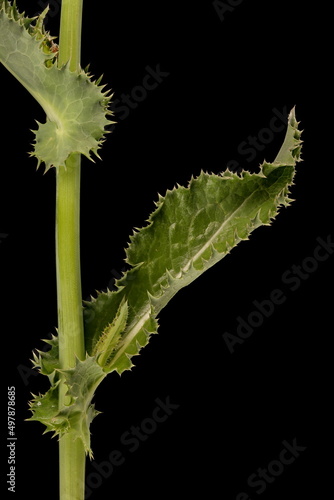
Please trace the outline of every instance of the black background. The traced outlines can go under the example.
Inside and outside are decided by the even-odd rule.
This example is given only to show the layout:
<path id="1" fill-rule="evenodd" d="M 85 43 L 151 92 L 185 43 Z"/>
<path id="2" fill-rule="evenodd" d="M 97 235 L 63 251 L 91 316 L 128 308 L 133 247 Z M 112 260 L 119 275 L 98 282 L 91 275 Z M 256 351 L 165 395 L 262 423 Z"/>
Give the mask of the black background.
<path id="1" fill-rule="evenodd" d="M 244 491 L 253 499 L 323 497 L 329 475 L 325 444 L 329 438 L 325 423 L 328 413 L 327 362 L 332 325 L 329 279 L 333 255 L 306 276 L 295 291 L 282 282 L 282 274 L 312 256 L 319 237 L 325 239 L 334 232 L 330 224 L 332 191 L 330 164 L 325 146 L 330 134 L 324 113 L 327 109 L 324 20 L 329 12 L 298 0 L 276 2 L 244 0 L 221 20 L 211 1 L 185 2 L 84 2 L 82 66 L 92 63 L 90 69 L 114 90 L 116 100 L 141 85 L 149 67 L 169 73 L 125 119 L 121 119 L 101 151 L 103 162 L 82 161 L 82 277 L 84 298 L 107 286 L 124 267 L 124 250 L 133 227 L 141 227 L 153 208 L 153 201 L 176 183 L 184 184 L 202 169 L 218 173 L 233 159 L 252 171 L 264 160 L 273 160 L 285 133 L 278 133 L 250 163 L 238 146 L 268 127 L 275 110 L 291 109 L 294 105 L 304 133 L 303 162 L 299 164 L 292 195 L 296 202 L 282 211 L 272 226 L 261 228 L 191 286 L 181 291 L 161 313 L 159 333 L 134 361 L 136 367 L 120 377 L 113 373 L 99 388 L 94 402 L 101 413 L 91 426 L 95 463 L 106 461 L 113 450 L 120 450 L 126 460 L 92 492 L 91 499 L 190 495 L 202 491 L 208 499 L 213 496 L 234 500 Z M 44 377 L 26 373 L 33 348 L 43 348 L 42 341 L 57 326 L 54 245 L 55 172 L 36 171 L 36 161 L 28 156 L 33 138 L 34 119 L 44 120 L 43 112 L 4 68 L 0 69 L 2 91 L 0 187 L 1 222 L 0 267 L 2 354 L 4 416 L 2 448 L 6 449 L 5 403 L 7 386 L 16 386 L 17 436 L 17 498 L 57 499 L 57 442 L 44 434 L 41 424 L 24 422 L 29 415 L 27 402 L 31 393 L 47 390 Z M 239 315 L 246 320 L 254 308 L 253 301 L 268 299 L 273 288 L 282 290 L 287 298 L 231 355 L 222 336 L 227 331 L 235 334 Z M 306 448 L 261 495 L 246 483 L 250 475 L 279 457 L 283 440 L 294 441 Z M 122 434 L 152 416 L 156 398 L 180 405 L 132 454 L 120 440 Z M 55 1 L 47 20 L 52 35 L 58 33 L 59 9 Z M 21 1 L 19 7 L 30 15 L 42 10 L 43 2 Z M 92 464 L 87 464 L 87 476 L 94 471 Z"/>

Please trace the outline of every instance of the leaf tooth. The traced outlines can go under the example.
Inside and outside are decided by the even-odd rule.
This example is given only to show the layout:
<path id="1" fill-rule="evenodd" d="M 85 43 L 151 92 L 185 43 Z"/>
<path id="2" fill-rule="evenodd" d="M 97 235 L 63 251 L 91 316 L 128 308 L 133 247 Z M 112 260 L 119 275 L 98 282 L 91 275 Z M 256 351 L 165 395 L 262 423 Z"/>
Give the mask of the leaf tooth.
<path id="1" fill-rule="evenodd" d="M 239 235 L 238 230 L 237 228 L 234 229 L 233 240 L 233 246 L 236 246 L 243 238 Z"/>
<path id="2" fill-rule="evenodd" d="M 40 354 L 40 352 L 41 351 L 36 350 L 32 352 L 33 356 L 33 360 L 31 360 L 35 365 L 39 365 L 40 361 L 41 361 L 40 356 L 41 355 L 37 356 L 37 355 L 36 351 Z"/>
<path id="3" fill-rule="evenodd" d="M 170 286 L 174 283 L 176 278 L 174 278 L 169 269 L 166 268 L 165 275 L 167 278 L 168 282 L 168 286 Z"/>
<path id="4" fill-rule="evenodd" d="M 83 300 L 83 304 L 87 306 L 88 307 L 90 307 L 92 303 L 96 302 L 96 298 L 92 295 L 90 293 L 90 299 L 88 300 Z"/>
<path id="5" fill-rule="evenodd" d="M 145 347 L 141 345 L 137 339 L 136 341 L 136 347 L 137 351 L 135 355 L 138 355 L 140 350 L 141 350 L 142 347 Z"/>
<path id="6" fill-rule="evenodd" d="M 232 171 L 227 168 L 227 169 L 220 173 L 221 177 L 225 178 L 226 179 L 232 179 L 236 178 L 236 173 Z"/>
<path id="7" fill-rule="evenodd" d="M 287 194 L 286 189 L 283 189 L 277 196 L 275 200 L 276 204 L 279 205 L 285 205 L 286 197 L 287 199 Z"/>
<path id="8" fill-rule="evenodd" d="M 251 221 L 253 227 L 256 228 L 262 225 L 262 221 L 260 217 L 261 210 L 258 210 L 258 211 L 255 216 Z"/>
<path id="9" fill-rule="evenodd" d="M 147 342 L 152 334 L 153 335 L 154 335 L 158 333 L 158 327 L 153 331 L 148 331 L 147 329 L 143 328 L 143 330 L 147 338 Z"/>
<path id="10" fill-rule="evenodd" d="M 209 250 L 210 250 L 210 254 L 207 258 L 201 255 L 193 262 L 193 267 L 197 270 L 204 269 L 206 263 L 210 261 L 212 259 L 213 251 L 214 248 L 213 243 L 210 243 Z"/>
<path id="11" fill-rule="evenodd" d="M 152 295 L 148 290 L 147 292 L 148 298 L 150 303 L 154 309 L 155 309 L 158 304 L 159 304 L 161 296 L 156 296 Z"/>
<path id="12" fill-rule="evenodd" d="M 125 352 L 124 354 L 127 359 L 129 363 L 127 368 L 124 369 L 127 370 L 132 370 L 133 366 L 134 368 L 135 366 L 132 361 L 132 357 L 137 355 L 135 354 L 130 354 Z M 121 375 L 123 370 L 123 368 L 121 372 L 120 372 L 118 367 L 116 367 L 116 372 L 120 375 Z"/>
<path id="13" fill-rule="evenodd" d="M 94 81 L 94 84 L 97 86 L 104 96 L 106 96 L 110 94 L 111 90 L 110 87 L 106 92 L 102 92 L 107 86 L 107 84 L 104 84 L 100 85 L 100 83 L 104 75 L 102 75 L 98 80 Z"/>
<path id="14" fill-rule="evenodd" d="M 220 256 L 225 253 L 224 249 L 223 251 L 219 251 L 214 245 L 214 243 L 211 243 L 210 247 L 211 249 L 211 259 Z"/>
<path id="15" fill-rule="evenodd" d="M 54 165 L 47 165 L 46 164 L 45 169 L 43 173 L 44 176 L 53 166 Z"/>
<path id="16" fill-rule="evenodd" d="M 52 334 L 51 337 L 51 339 L 42 339 L 42 341 L 53 346 L 53 345 L 57 345 L 59 340 L 57 335 Z"/>
<path id="17" fill-rule="evenodd" d="M 98 152 L 98 149 L 100 149 L 100 144 L 98 147 L 91 150 L 94 155 L 100 160 L 102 161 L 102 159 Z"/>

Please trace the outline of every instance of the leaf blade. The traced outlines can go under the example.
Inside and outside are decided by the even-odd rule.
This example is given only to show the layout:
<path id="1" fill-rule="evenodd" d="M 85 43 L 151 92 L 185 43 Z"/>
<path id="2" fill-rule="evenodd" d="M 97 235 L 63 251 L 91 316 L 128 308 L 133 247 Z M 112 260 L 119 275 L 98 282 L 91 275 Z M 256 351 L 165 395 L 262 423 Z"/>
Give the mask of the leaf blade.
<path id="1" fill-rule="evenodd" d="M 39 124 L 35 134 L 34 151 L 30 154 L 38 159 L 38 165 L 43 162 L 47 171 L 52 166 L 57 167 L 64 166 L 67 159 L 73 153 L 83 154 L 92 161 L 92 152 L 98 157 L 98 151 L 104 140 L 106 126 L 111 123 L 107 116 L 113 114 L 109 109 L 111 96 L 109 92 L 103 92 L 104 86 L 99 86 L 99 81 L 94 82 L 89 74 L 82 70 L 78 72 L 71 72 L 67 65 L 58 68 L 57 61 L 57 56 L 54 51 L 53 38 L 44 30 L 43 22 L 47 9 L 36 19 L 27 18 L 6 0 L 0 0 L 0 61 L 37 101 L 45 111 L 47 118 L 45 123 Z"/>
<path id="2" fill-rule="evenodd" d="M 181 186 L 167 192 L 166 197 L 160 197 L 156 209 L 151 215 L 146 226 L 132 235 L 126 253 L 126 261 L 131 267 L 117 283 L 117 291 L 99 294 L 96 299 L 86 303 L 84 312 L 87 349 L 89 353 L 93 342 L 98 338 L 107 321 L 111 322 L 122 300 L 127 300 L 129 307 L 129 318 L 128 325 L 118 345 L 110 371 L 115 370 L 119 373 L 132 366 L 131 357 L 139 353 L 140 348 L 146 345 L 151 334 L 157 331 L 156 317 L 161 310 L 180 289 L 186 286 L 228 254 L 233 247 L 241 241 L 247 239 L 253 230 L 262 225 L 269 225 L 281 206 L 288 206 L 292 200 L 289 197 L 289 188 L 293 183 L 296 162 L 300 160 L 301 139 L 293 109 L 289 117 L 286 137 L 277 159 L 272 163 L 264 163 L 257 174 L 243 172 L 240 176 L 227 171 L 221 175 L 201 173 L 199 177 L 191 180 L 188 187 Z"/>

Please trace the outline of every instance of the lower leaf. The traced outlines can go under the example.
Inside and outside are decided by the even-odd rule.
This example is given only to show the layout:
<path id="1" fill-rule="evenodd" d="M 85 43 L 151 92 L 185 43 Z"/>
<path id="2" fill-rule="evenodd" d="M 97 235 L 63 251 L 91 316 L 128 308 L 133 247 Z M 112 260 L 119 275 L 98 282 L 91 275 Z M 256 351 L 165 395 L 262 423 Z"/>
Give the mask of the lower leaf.
<path id="1" fill-rule="evenodd" d="M 65 382 L 68 388 L 67 395 L 70 399 L 69 404 L 58 409 L 58 398 L 59 380 L 53 384 L 46 394 L 37 396 L 30 402 L 30 408 L 32 412 L 32 416 L 27 420 L 31 421 L 38 421 L 46 426 L 45 432 L 52 432 L 60 437 L 66 433 L 70 432 L 74 439 L 80 439 L 83 443 L 86 452 L 92 459 L 92 452 L 90 444 L 90 425 L 95 416 L 99 413 L 91 403 L 96 389 L 106 375 L 106 374 L 97 362 L 96 357 L 88 357 L 83 361 L 77 360 L 76 365 L 73 369 L 65 370 L 55 370 L 65 376 Z"/>

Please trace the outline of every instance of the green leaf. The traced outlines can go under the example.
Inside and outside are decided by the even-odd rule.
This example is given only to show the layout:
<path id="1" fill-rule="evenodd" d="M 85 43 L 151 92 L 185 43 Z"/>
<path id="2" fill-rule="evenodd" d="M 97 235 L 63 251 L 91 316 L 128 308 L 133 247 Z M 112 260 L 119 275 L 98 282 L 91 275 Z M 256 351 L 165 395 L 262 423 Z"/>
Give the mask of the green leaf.
<path id="1" fill-rule="evenodd" d="M 104 139 L 105 127 L 112 122 L 108 120 L 110 97 L 109 92 L 103 92 L 104 86 L 99 86 L 100 81 L 93 82 L 90 74 L 82 70 L 77 73 L 69 71 L 67 64 L 58 68 L 56 47 L 51 36 L 44 30 L 43 21 L 48 9 L 43 12 L 38 18 L 27 18 L 18 12 L 15 5 L 11 5 L 7 0 L 0 0 L 0 61 L 31 94 L 43 108 L 47 116 L 46 123 L 40 124 L 36 134 L 34 151 L 31 155 L 36 157 L 39 165 L 43 161 L 47 171 L 51 166 L 58 167 L 63 166 L 71 153 L 80 153 L 91 159 L 92 152 L 98 157 L 98 151 Z"/>
<path id="2" fill-rule="evenodd" d="M 74 439 L 81 439 L 84 445 L 85 451 L 92 457 L 92 453 L 90 445 L 90 433 L 89 428 L 93 419 L 98 413 L 91 402 L 97 387 L 104 378 L 106 374 L 97 362 L 96 357 L 87 357 L 83 362 L 77 359 L 75 368 L 64 370 L 55 369 L 60 372 L 65 375 L 65 382 L 68 388 L 67 395 L 69 398 L 69 404 L 63 406 L 60 410 L 58 407 L 58 389 L 60 380 L 58 379 L 44 395 L 34 396 L 34 398 L 30 403 L 30 408 L 32 412 L 32 416 L 26 420 L 33 421 L 38 421 L 46 426 L 45 432 L 53 432 L 55 437 L 57 435 L 61 436 L 70 431 Z"/>
<path id="3" fill-rule="evenodd" d="M 263 163 L 257 175 L 244 171 L 239 175 L 227 171 L 220 175 L 210 174 L 203 172 L 186 187 L 179 186 L 168 192 L 165 197 L 160 197 L 155 210 L 149 218 L 147 226 L 133 234 L 126 252 L 126 261 L 132 267 L 117 283 L 118 290 L 104 292 L 86 303 L 84 312 L 86 345 L 87 352 L 91 353 L 107 325 L 112 322 L 122 301 L 126 300 L 129 308 L 127 326 L 115 349 L 108 371 L 116 370 L 119 374 L 133 366 L 131 359 L 148 341 L 151 334 L 157 331 L 157 315 L 175 294 L 228 254 L 240 241 L 248 239 L 252 231 L 262 225 L 269 225 L 278 212 L 280 206 L 286 206 L 290 204 L 289 188 L 293 183 L 296 162 L 300 160 L 301 140 L 293 109 L 289 116 L 286 139 L 274 163 Z"/>
<path id="4" fill-rule="evenodd" d="M 44 342 L 51 345 L 51 349 L 47 351 L 42 351 L 36 350 L 36 352 L 33 352 L 33 359 L 32 361 L 34 368 L 37 368 L 41 374 L 48 376 L 51 384 L 55 383 L 55 378 L 57 374 L 57 370 L 60 368 L 59 361 L 59 342 L 58 337 L 54 336 L 49 340 L 44 338 Z"/>
<path id="5" fill-rule="evenodd" d="M 117 346 L 125 329 L 128 316 L 128 305 L 126 301 L 122 301 L 114 319 L 103 331 L 100 337 L 93 348 L 93 355 L 97 357 L 99 365 L 103 367 L 107 372 L 109 367 L 115 352 Z"/>

